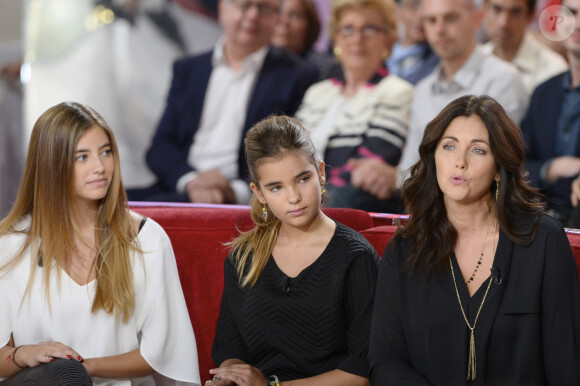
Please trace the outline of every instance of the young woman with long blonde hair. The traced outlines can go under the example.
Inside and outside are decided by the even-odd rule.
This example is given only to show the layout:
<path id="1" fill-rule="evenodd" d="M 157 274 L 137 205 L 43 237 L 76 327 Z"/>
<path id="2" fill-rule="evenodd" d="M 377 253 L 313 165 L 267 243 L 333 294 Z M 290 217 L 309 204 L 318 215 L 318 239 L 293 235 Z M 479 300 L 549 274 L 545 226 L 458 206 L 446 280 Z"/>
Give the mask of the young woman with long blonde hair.
<path id="1" fill-rule="evenodd" d="M 368 362 L 366 358 L 378 259 L 375 249 L 357 232 L 330 219 L 320 210 L 325 180 L 324 163 L 317 158 L 316 151 L 305 130 L 297 120 L 284 116 L 267 118 L 250 129 L 245 140 L 245 150 L 253 194 L 251 214 L 257 227 L 239 236 L 232 244 L 232 252 L 225 262 L 225 284 L 212 357 L 219 368 L 209 371 L 214 376 L 207 385 L 276 385 L 290 381 L 292 385 L 368 385 Z"/>
<path id="2" fill-rule="evenodd" d="M 154 378 L 163 377 L 170 384 L 199 384 L 195 340 L 178 277 L 174 255 L 168 237 L 158 224 L 129 211 L 121 179 L 117 146 L 112 131 L 100 115 L 87 105 L 65 102 L 48 109 L 36 122 L 31 136 L 24 176 L 12 210 L 0 225 L 0 314 L 0 373 L 1 385 L 39 384 L 156 385 Z"/>

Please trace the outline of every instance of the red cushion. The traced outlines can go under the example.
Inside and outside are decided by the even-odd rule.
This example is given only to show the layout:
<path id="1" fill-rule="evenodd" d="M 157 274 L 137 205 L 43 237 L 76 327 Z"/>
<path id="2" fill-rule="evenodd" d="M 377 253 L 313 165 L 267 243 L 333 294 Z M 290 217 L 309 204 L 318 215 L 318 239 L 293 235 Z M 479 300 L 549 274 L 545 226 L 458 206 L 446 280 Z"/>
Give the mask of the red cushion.
<path id="1" fill-rule="evenodd" d="M 223 263 L 228 254 L 228 248 L 225 243 L 230 242 L 239 234 L 238 230 L 247 231 L 254 226 L 247 206 L 209 205 L 197 204 L 139 203 L 130 203 L 131 209 L 158 222 L 165 230 L 170 237 L 175 254 L 181 283 L 196 338 L 200 372 L 202 381 L 210 378 L 209 371 L 214 365 L 211 359 L 211 350 L 216 328 L 223 287 Z M 381 257 L 389 241 L 397 229 L 396 222 L 406 220 L 396 215 L 369 213 L 359 210 L 339 208 L 327 208 L 323 211 L 330 217 L 360 232 L 375 248 Z M 566 230 L 574 253 L 580 275 L 580 230 Z"/>
<path id="2" fill-rule="evenodd" d="M 384 225 L 382 226 L 374 227 L 369 229 L 363 230 L 360 233 L 373 245 L 380 257 L 382 257 L 388 243 L 399 227 L 392 225 Z"/>

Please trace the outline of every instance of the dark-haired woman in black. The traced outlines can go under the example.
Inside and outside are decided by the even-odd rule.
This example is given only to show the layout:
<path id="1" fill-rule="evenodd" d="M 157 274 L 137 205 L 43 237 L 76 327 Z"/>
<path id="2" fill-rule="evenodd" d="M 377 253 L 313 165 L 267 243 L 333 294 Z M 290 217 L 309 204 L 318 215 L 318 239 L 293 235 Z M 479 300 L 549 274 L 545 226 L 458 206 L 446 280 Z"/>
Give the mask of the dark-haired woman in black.
<path id="1" fill-rule="evenodd" d="M 420 161 L 413 166 L 410 179 L 404 184 L 403 195 L 411 216 L 407 225 L 398 232 L 387 248 L 380 265 L 374 309 L 369 353 L 372 385 L 578 385 L 580 381 L 580 291 L 576 265 L 566 234 L 559 223 L 545 215 L 537 192 L 526 183 L 523 165 L 524 152 L 521 132 L 498 103 L 489 97 L 466 96 L 453 101 L 428 125 L 420 149 Z"/>

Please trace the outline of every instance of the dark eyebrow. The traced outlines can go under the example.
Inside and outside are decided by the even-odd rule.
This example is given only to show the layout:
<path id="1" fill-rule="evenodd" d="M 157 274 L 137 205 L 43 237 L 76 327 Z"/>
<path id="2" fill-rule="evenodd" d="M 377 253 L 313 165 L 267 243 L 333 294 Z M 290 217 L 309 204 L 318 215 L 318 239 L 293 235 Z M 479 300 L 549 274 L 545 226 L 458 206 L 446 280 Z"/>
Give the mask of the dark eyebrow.
<path id="1" fill-rule="evenodd" d="M 264 185 L 264 187 L 268 187 L 278 185 L 282 183 L 279 181 L 274 181 L 269 183 L 268 183 Z"/>
<path id="2" fill-rule="evenodd" d="M 295 178 L 296 179 L 301 177 L 305 175 L 312 174 L 312 171 L 308 170 L 304 170 L 296 175 Z M 268 187 L 282 184 L 282 182 L 280 181 L 273 181 L 263 185 L 265 186 L 263 187 Z"/>
<path id="3" fill-rule="evenodd" d="M 295 178 L 299 178 L 305 175 L 311 174 L 313 173 L 309 170 L 305 170 L 303 171 L 298 174 L 297 174 Z"/>
<path id="4" fill-rule="evenodd" d="M 110 142 L 107 142 L 99 147 L 99 151 L 100 150 L 107 147 L 111 147 L 111 146 Z M 87 152 L 90 150 L 86 149 L 79 149 L 74 153 L 78 153 Z"/>
<path id="5" fill-rule="evenodd" d="M 488 145 L 490 144 L 486 141 L 481 139 L 475 139 L 471 140 L 471 143 L 483 143 Z M 444 136 L 446 137 L 442 137 L 441 140 L 448 139 L 455 140 L 453 141 L 459 142 L 457 138 L 452 136 Z"/>

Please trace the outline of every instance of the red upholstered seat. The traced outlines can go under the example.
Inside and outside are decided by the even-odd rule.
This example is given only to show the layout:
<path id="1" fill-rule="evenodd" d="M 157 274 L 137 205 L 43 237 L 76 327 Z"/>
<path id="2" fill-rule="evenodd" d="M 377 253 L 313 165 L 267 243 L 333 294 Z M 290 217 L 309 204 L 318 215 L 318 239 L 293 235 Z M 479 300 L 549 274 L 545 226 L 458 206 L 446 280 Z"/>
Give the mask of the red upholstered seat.
<path id="1" fill-rule="evenodd" d="M 214 366 L 211 357 L 211 348 L 214 338 L 223 287 L 223 263 L 228 254 L 226 243 L 234 239 L 242 231 L 246 231 L 253 227 L 248 206 L 153 203 L 130 202 L 131 209 L 158 222 L 165 230 L 170 237 L 175 254 L 181 283 L 196 339 L 202 382 L 210 378 L 208 370 Z M 323 209 L 328 216 L 360 232 L 367 238 L 381 256 L 397 228 L 396 224 L 406 221 L 406 216 L 374 213 L 351 209 L 335 208 Z M 568 236 L 580 271 L 580 230 L 567 230 Z"/>

